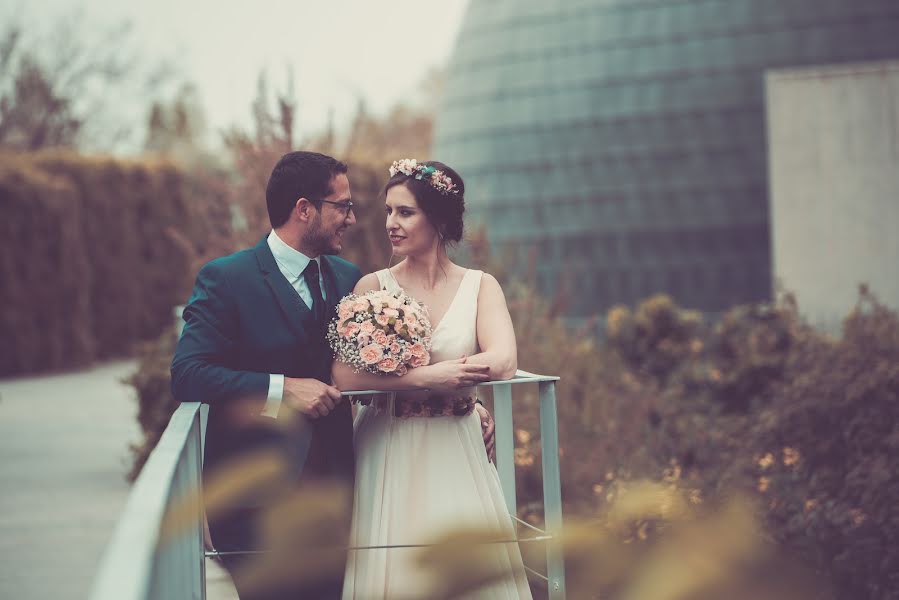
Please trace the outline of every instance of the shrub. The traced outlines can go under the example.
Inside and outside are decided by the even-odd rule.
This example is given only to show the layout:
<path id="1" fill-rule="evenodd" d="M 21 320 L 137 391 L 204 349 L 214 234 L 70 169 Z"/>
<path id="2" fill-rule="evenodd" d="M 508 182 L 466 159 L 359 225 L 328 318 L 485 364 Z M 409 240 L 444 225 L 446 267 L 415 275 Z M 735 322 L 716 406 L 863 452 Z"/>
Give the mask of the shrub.
<path id="1" fill-rule="evenodd" d="M 23 157 L 3 153 L 0 157 L 0 244 L 0 303 L 3 307 L 0 336 L 4 341 L 0 350 L 0 376 L 89 364 L 97 352 L 88 282 L 92 279 L 89 256 L 82 242 L 79 221 L 75 218 L 80 212 L 80 197 L 73 185 L 64 178 L 48 174 Z"/>
<path id="2" fill-rule="evenodd" d="M 4 220 L 2 278 L 4 298 L 3 338 L 13 340 L 13 347 L 2 354 L 0 376 L 85 365 L 94 359 L 127 354 L 139 340 L 153 339 L 171 320 L 171 307 L 183 301 L 192 275 L 189 254 L 166 233 L 175 227 L 186 236 L 203 238 L 202 222 L 186 198 L 187 178 L 171 164 L 82 157 L 69 152 L 3 155 L 0 173 Z"/>

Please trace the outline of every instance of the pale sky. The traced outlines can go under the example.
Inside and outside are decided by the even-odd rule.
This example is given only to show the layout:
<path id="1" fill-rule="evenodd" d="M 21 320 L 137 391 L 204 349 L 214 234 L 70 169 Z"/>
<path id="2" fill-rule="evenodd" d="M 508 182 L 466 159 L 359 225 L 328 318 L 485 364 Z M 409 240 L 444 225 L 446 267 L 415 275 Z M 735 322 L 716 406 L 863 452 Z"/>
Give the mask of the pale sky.
<path id="1" fill-rule="evenodd" d="M 286 86 L 288 65 L 292 65 L 299 109 L 298 130 L 302 136 L 325 125 L 329 111 L 333 108 L 337 127 L 349 120 L 361 95 L 373 112 L 382 112 L 394 104 L 415 94 L 419 83 L 430 68 L 447 63 L 468 1 L 356 0 L 155 0 L 151 2 L 128 0 L 31 0 L 23 5 L 27 23 L 46 23 L 80 10 L 85 21 L 98 29 L 128 20 L 134 25 L 133 36 L 147 58 L 169 59 L 177 63 L 180 74 L 197 85 L 211 128 L 216 129 L 236 123 L 247 124 L 260 70 L 267 68 L 271 88 L 282 89 Z M 17 0 L 0 0 L 14 11 Z"/>

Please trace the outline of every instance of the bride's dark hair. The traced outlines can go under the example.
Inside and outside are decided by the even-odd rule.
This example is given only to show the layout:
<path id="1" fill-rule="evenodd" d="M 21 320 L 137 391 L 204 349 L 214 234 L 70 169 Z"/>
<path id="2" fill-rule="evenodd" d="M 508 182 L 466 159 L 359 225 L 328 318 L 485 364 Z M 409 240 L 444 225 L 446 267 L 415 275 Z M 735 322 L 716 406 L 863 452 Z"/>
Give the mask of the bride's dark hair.
<path id="1" fill-rule="evenodd" d="M 424 181 L 416 179 L 412 176 L 398 172 L 389 179 L 384 189 L 385 195 L 388 190 L 397 185 L 403 185 L 414 195 L 419 206 L 445 242 L 450 244 L 460 242 L 463 236 L 464 190 L 464 183 L 461 177 L 454 169 L 443 163 L 436 161 L 426 161 L 417 164 L 434 167 L 449 177 L 458 190 L 458 194 L 444 193 Z"/>

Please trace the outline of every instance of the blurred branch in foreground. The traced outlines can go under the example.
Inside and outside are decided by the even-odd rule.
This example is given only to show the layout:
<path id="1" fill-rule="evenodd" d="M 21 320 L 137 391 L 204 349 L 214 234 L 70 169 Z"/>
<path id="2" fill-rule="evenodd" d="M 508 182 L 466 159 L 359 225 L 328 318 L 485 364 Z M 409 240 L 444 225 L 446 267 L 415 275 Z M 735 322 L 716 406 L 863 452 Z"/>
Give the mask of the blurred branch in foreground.
<path id="1" fill-rule="evenodd" d="M 642 481 L 618 482 L 616 498 L 603 512 L 591 518 L 570 519 L 558 543 L 562 545 L 567 567 L 568 597 L 575 599 L 598 598 L 614 600 L 699 600 L 726 599 L 810 600 L 830 597 L 827 588 L 766 540 L 751 504 L 738 496 L 714 508 L 696 505 L 679 486 Z M 291 491 L 277 457 L 262 453 L 241 459 L 208 479 L 205 489 L 207 511 L 211 519 L 251 496 L 270 505 L 259 522 L 261 545 L 266 551 L 256 554 L 239 576 L 245 585 L 260 590 L 275 588 L 287 582 L 307 582 L 341 575 L 345 545 L 349 490 L 333 483 Z M 396 550 L 415 553 L 421 573 L 416 573 L 415 587 L 427 584 L 426 590 L 408 597 L 446 600 L 468 597 L 508 574 L 503 565 L 486 559 L 489 545 L 510 542 L 494 532 L 460 527 L 428 542 L 426 547 Z M 194 499 L 186 498 L 166 516 L 164 532 L 167 541 L 195 526 Z M 544 543 L 521 544 L 526 563 L 540 570 L 545 553 Z"/>

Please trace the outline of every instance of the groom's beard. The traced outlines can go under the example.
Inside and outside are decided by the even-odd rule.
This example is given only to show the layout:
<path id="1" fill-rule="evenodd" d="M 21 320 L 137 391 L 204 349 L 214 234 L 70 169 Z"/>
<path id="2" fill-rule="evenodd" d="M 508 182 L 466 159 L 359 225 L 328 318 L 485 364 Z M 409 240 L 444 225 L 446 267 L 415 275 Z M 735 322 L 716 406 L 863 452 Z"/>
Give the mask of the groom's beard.
<path id="1" fill-rule="evenodd" d="M 342 249 L 339 245 L 335 245 L 335 232 L 328 232 L 323 226 L 320 213 L 312 223 L 309 228 L 304 234 L 302 240 L 304 247 L 312 251 L 317 255 L 330 254 L 339 254 Z"/>

